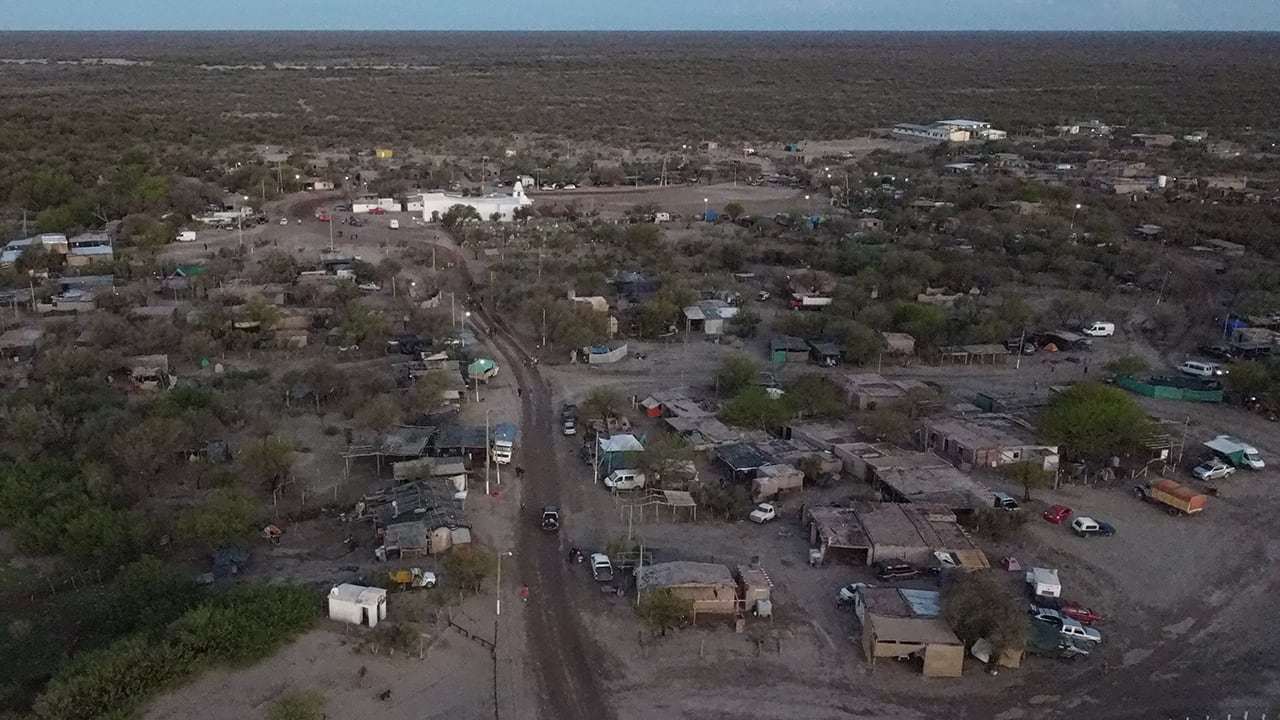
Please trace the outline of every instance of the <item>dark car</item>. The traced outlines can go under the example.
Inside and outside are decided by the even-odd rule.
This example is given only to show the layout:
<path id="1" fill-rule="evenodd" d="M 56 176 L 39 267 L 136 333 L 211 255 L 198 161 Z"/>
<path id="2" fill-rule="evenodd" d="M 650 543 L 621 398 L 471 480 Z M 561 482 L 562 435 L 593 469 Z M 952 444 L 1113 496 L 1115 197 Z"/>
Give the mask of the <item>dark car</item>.
<path id="1" fill-rule="evenodd" d="M 1197 347 L 1196 352 L 1200 355 L 1209 358 L 1229 362 L 1235 360 L 1237 356 L 1233 349 L 1227 346 L 1219 345 L 1202 345 Z"/>
<path id="2" fill-rule="evenodd" d="M 874 563 L 873 567 L 878 578 L 883 581 L 890 581 L 910 579 L 918 576 L 920 573 L 919 569 L 908 563 L 895 561 L 893 562 L 878 562 Z"/>
<path id="3" fill-rule="evenodd" d="M 560 528 L 560 514 L 557 507 L 553 506 L 546 506 L 542 508 L 540 515 L 540 525 L 543 530 L 550 532 L 557 532 Z"/>

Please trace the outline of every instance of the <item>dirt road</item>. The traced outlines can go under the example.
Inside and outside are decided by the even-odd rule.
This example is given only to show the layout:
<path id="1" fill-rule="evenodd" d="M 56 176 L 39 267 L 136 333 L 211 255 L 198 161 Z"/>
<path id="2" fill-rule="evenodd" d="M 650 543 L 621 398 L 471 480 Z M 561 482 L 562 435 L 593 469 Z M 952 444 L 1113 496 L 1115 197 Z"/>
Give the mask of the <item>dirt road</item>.
<path id="1" fill-rule="evenodd" d="M 543 532 L 533 518 L 543 505 L 560 505 L 560 483 L 563 475 L 552 425 L 551 389 L 535 367 L 525 367 L 526 354 L 500 321 L 495 323 L 483 308 L 473 307 L 472 318 L 479 332 L 496 331 L 489 340 L 503 358 L 523 393 L 521 462 L 528 478 L 522 488 L 516 563 L 516 581 L 531 588 L 531 598 L 524 614 L 526 643 L 537 677 L 541 718 L 599 720 L 613 716 L 606 704 L 600 682 L 600 652 L 585 636 L 568 591 L 567 564 L 557 536 Z M 462 272 L 453 276 L 454 291 L 464 295 L 472 285 L 463 255 L 448 247 Z"/>

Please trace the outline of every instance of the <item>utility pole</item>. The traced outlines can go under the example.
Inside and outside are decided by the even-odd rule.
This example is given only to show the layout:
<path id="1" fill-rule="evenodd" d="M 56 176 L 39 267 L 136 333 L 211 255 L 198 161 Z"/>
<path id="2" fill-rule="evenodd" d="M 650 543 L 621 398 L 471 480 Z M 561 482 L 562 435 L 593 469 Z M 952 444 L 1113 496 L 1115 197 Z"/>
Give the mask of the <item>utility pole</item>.
<path id="1" fill-rule="evenodd" d="M 541 343 L 540 347 L 546 347 L 546 311 L 545 306 L 542 310 L 542 326 Z"/>
<path id="2" fill-rule="evenodd" d="M 486 434 L 485 451 L 485 485 L 486 495 L 490 495 L 490 487 L 489 470 L 491 462 L 490 433 L 490 410 L 486 410 L 485 417 L 485 430 Z M 478 396 L 478 380 L 476 381 L 477 389 L 477 398 Z"/>
<path id="3" fill-rule="evenodd" d="M 1020 335 L 1018 347 L 1016 350 L 1015 370 L 1020 369 L 1020 365 L 1021 359 L 1025 345 L 1025 326 Z"/>
<path id="4" fill-rule="evenodd" d="M 334 241 L 333 218 L 333 214 L 332 212 L 328 215 L 329 219 L 328 226 L 329 224 L 329 233 L 330 245 L 329 249 L 332 254 L 334 251 Z"/>

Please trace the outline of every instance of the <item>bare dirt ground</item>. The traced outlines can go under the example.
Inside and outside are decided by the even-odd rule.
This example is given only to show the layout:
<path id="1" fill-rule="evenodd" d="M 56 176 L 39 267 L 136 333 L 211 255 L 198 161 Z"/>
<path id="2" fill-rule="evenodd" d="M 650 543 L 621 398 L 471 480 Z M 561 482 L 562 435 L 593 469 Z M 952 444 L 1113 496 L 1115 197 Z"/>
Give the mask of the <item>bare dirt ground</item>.
<path id="1" fill-rule="evenodd" d="M 728 203 L 740 203 L 748 214 L 763 215 L 804 209 L 804 192 L 795 189 L 764 186 L 756 187 L 748 185 L 743 178 L 736 186 L 731 183 L 659 187 L 621 188 L 586 188 L 574 190 L 531 193 L 536 206 L 538 202 L 576 203 L 589 210 L 599 210 L 604 216 L 620 216 L 637 205 L 654 204 L 661 210 L 689 217 L 703 213 L 705 208 L 719 213 Z"/>
<path id="2" fill-rule="evenodd" d="M 265 718 L 271 702 L 287 690 L 313 690 L 326 697 L 328 718 L 385 718 L 389 719 L 454 718 L 480 720 L 494 717 L 491 677 L 492 661 L 488 649 L 452 631 L 442 630 L 424 641 L 425 657 L 398 655 L 391 657 L 358 650 L 358 633 L 345 631 L 344 626 L 334 623 L 303 636 L 267 660 L 249 668 L 209 671 L 196 681 L 156 700 L 142 716 L 147 720 L 239 720 Z M 388 700 L 380 700 L 380 693 L 391 690 Z"/>

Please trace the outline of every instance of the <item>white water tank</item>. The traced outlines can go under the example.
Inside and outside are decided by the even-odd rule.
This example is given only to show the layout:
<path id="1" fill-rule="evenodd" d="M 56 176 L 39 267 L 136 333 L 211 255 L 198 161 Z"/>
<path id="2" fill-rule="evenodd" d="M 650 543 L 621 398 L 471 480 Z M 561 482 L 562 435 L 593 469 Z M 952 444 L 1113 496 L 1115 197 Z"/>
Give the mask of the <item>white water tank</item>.
<path id="1" fill-rule="evenodd" d="M 1168 183 L 1168 176 L 1164 175 L 1159 175 L 1156 179 L 1156 184 L 1158 188 L 1166 188 Z"/>

